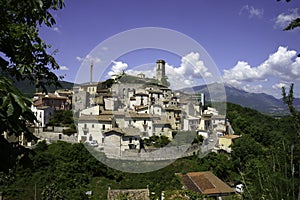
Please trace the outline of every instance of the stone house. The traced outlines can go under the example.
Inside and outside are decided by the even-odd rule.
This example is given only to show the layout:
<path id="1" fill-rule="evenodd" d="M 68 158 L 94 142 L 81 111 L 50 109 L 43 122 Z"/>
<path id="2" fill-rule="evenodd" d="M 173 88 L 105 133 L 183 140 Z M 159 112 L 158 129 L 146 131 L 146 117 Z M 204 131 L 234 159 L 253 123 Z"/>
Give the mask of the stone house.
<path id="1" fill-rule="evenodd" d="M 143 137 L 149 137 L 153 135 L 153 120 L 158 119 L 159 119 L 159 116 L 153 115 L 151 115 L 147 113 L 142 113 L 130 112 L 125 114 L 125 122 L 124 127 L 138 128 L 140 131 Z"/>
<path id="2" fill-rule="evenodd" d="M 106 114 L 108 115 L 82 115 L 79 117 L 78 124 L 78 142 L 83 142 L 97 140 L 98 144 L 103 145 L 104 139 L 103 132 L 107 130 L 109 130 L 113 128 L 113 120 L 114 122 L 113 115 Z"/>
<path id="3" fill-rule="evenodd" d="M 41 106 L 37 107 L 33 105 L 31 106 L 31 110 L 35 115 L 37 119 L 37 122 L 35 122 L 35 127 L 46 127 L 50 120 L 54 115 L 55 109 L 53 107 L 45 106 Z"/>
<path id="4" fill-rule="evenodd" d="M 132 128 L 126 129 L 114 128 L 103 132 L 104 140 L 103 139 L 104 153 L 108 156 L 116 156 L 118 157 L 122 155 L 122 152 L 127 150 L 134 149 L 139 149 L 140 140 L 139 131 L 140 130 Z"/>
<path id="5" fill-rule="evenodd" d="M 181 128 L 181 109 L 177 107 L 173 106 L 171 106 L 166 108 L 165 107 L 166 115 L 167 118 L 165 119 L 170 123 L 173 130 L 180 130 Z"/>
<path id="6" fill-rule="evenodd" d="M 183 119 L 183 130 L 186 131 L 195 131 L 199 128 L 200 118 L 191 116 L 187 116 L 187 118 Z"/>

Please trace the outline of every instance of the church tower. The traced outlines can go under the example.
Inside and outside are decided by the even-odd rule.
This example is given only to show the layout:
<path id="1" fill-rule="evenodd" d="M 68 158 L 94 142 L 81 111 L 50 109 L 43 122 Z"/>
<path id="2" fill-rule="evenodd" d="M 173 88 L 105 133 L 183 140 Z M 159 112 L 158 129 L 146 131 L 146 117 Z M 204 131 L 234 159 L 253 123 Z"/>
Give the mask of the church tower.
<path id="1" fill-rule="evenodd" d="M 161 79 L 165 77 L 165 61 L 163 60 L 157 60 L 156 63 L 156 79 L 160 82 L 163 80 Z"/>

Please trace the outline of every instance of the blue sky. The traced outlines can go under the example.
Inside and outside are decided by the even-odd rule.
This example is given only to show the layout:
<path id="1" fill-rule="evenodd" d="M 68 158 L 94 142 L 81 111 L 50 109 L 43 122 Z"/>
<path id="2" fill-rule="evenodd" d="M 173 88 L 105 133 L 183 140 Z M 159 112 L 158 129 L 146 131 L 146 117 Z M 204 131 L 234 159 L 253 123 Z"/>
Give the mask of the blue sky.
<path id="1" fill-rule="evenodd" d="M 59 49 L 55 57 L 62 67 L 56 74 L 65 75 L 67 81 L 75 81 L 84 60 L 92 58 L 95 66 L 107 68 L 106 75 L 101 78 L 107 78 L 109 73 L 116 73 L 122 70 L 133 74 L 143 70 L 148 76 L 154 76 L 152 67 L 157 59 L 165 59 L 167 63 L 167 73 L 173 74 L 175 78 L 169 80 L 175 84 L 179 74 L 184 74 L 187 80 L 180 82 L 181 87 L 199 84 L 200 82 L 192 81 L 200 74 L 204 78 L 209 71 L 205 71 L 207 66 L 207 61 L 202 62 L 203 52 L 197 52 L 191 51 L 182 56 L 175 55 L 171 53 L 148 49 L 142 51 L 130 52 L 114 60 L 110 60 L 110 66 L 103 62 L 104 58 L 91 56 L 91 52 L 98 44 L 119 33 L 133 29 L 147 27 L 158 27 L 173 30 L 183 34 L 194 40 L 202 46 L 210 56 L 219 71 L 221 77 L 225 83 L 252 92 L 264 92 L 279 97 L 281 93 L 280 87 L 295 82 L 295 94 L 300 97 L 300 59 L 295 56 L 300 53 L 300 28 L 289 32 L 281 30 L 291 19 L 300 17 L 300 4 L 299 0 L 293 0 L 289 3 L 272 0 L 265 1 L 257 0 L 228 0 L 224 1 L 210 0 L 190 0 L 186 1 L 180 0 L 91 0 L 86 1 L 80 0 L 73 1 L 65 0 L 66 7 L 61 11 L 54 13 L 57 24 L 51 28 L 42 27 L 40 34 L 45 41 L 52 45 L 52 49 Z M 184 62 L 187 58 L 192 63 L 192 67 Z M 94 77 L 95 81 L 100 77 Z"/>

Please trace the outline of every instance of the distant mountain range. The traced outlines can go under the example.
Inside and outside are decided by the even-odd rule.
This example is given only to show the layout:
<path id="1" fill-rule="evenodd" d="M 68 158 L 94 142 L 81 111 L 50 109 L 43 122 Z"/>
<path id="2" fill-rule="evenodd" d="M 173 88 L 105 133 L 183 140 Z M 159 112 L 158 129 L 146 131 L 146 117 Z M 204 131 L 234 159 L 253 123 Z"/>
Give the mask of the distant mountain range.
<path id="1" fill-rule="evenodd" d="M 223 90 L 223 86 L 219 84 L 213 84 L 209 85 L 194 86 L 196 87 L 182 89 L 181 91 L 191 93 L 191 92 L 196 93 L 204 93 L 207 101 L 218 99 L 218 100 L 223 99 L 221 100 L 227 99 L 227 102 L 229 102 L 257 110 L 265 114 L 274 115 L 279 115 L 288 114 L 288 110 L 286 106 L 283 102 L 282 99 L 278 99 L 271 95 L 263 93 L 250 93 L 240 89 L 231 86 L 225 85 Z M 300 110 L 300 98 L 294 98 L 294 104 L 297 109 Z M 224 95 L 224 89 L 225 89 L 226 98 Z M 209 96 L 211 96 L 216 99 L 213 99 Z"/>

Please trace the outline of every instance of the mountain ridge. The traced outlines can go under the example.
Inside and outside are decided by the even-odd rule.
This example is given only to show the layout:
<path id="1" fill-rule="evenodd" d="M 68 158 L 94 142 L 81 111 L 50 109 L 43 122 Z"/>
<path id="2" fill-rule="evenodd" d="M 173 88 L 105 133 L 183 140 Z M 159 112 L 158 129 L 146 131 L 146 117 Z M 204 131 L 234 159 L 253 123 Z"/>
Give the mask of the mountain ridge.
<path id="1" fill-rule="evenodd" d="M 241 89 L 225 84 L 224 86 L 222 84 L 212 83 L 214 84 L 205 85 L 193 86 L 195 87 L 181 89 L 180 91 L 185 92 L 192 93 L 190 92 L 197 93 L 204 93 L 207 101 L 214 100 L 210 97 L 211 92 L 213 97 L 217 96 L 217 99 L 226 99 L 227 102 L 229 102 L 257 110 L 262 113 L 270 115 L 285 115 L 289 113 L 286 105 L 284 104 L 282 99 L 275 98 L 274 96 L 262 92 L 260 93 L 251 93 Z M 295 98 L 294 103 L 295 106 L 299 111 L 300 107 L 300 98 Z M 215 94 L 220 94 L 224 93 L 223 91 L 214 91 L 216 88 L 220 90 L 224 87 L 225 94 L 227 96 L 223 97 L 218 96 Z"/>

